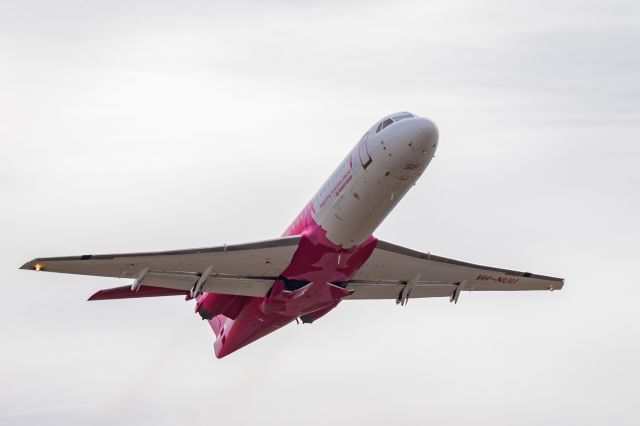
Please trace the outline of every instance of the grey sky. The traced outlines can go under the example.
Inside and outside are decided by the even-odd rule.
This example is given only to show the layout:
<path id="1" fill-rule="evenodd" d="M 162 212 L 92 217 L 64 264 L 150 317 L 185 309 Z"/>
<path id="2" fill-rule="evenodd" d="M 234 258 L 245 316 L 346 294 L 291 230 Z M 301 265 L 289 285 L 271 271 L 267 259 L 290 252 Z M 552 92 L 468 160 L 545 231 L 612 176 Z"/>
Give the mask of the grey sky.
<path id="1" fill-rule="evenodd" d="M 180 2 L 0 1 L 0 193 L 2 197 L 0 269 L 4 277 L 0 313 L 0 424 L 306 424 L 563 425 L 638 424 L 639 329 L 637 273 L 640 232 L 640 79 L 640 6 L 633 1 L 263 2 Z M 403 309 L 390 302 L 347 302 L 312 326 L 289 326 L 221 361 L 213 358 L 213 333 L 181 298 L 86 303 L 85 299 L 96 290 L 126 284 L 118 280 L 30 273 L 16 268 L 33 257 L 186 248 L 252 241 L 278 236 L 368 127 L 383 115 L 405 109 L 431 118 L 440 126 L 440 149 L 424 176 L 375 234 L 382 240 L 463 260 L 565 277 L 565 289 L 555 293 L 517 294 L 463 294 L 457 306 L 442 300 L 413 300 Z"/>

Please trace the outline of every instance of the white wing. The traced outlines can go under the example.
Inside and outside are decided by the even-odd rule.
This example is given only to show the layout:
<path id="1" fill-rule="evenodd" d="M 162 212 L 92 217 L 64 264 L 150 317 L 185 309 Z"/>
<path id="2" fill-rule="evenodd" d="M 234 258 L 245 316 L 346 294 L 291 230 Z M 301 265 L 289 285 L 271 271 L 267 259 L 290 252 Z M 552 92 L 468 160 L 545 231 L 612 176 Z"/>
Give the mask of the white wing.
<path id="1" fill-rule="evenodd" d="M 277 276 L 287 267 L 298 245 L 299 237 L 288 237 L 253 243 L 174 251 L 99 255 L 89 255 L 66 257 L 38 258 L 24 264 L 21 269 L 96 276 L 126 278 L 138 280 L 137 285 L 183 290 L 189 290 L 205 275 L 201 290 L 209 292 L 250 296 L 264 296 Z"/>
<path id="2" fill-rule="evenodd" d="M 468 263 L 416 251 L 379 240 L 377 246 L 368 260 L 348 284 L 347 288 L 355 292 L 349 299 L 395 299 L 400 302 L 405 302 L 410 297 L 450 297 L 452 301 L 456 301 L 461 291 L 510 291 L 533 290 L 560 290 L 564 283 L 563 279 Z"/>
<path id="3" fill-rule="evenodd" d="M 298 245 L 300 237 L 289 237 L 253 243 L 174 251 L 46 258 L 35 259 L 23 265 L 22 269 L 85 275 L 137 279 L 137 285 L 188 291 L 202 280 L 202 291 L 225 294 L 232 294 L 257 297 L 265 295 L 278 275 L 287 267 Z M 461 291 L 489 291 L 548 290 L 562 289 L 564 280 L 557 278 L 477 265 L 419 252 L 378 240 L 376 248 L 368 260 L 346 287 L 354 292 L 348 299 L 394 299 L 404 303 L 410 297 L 449 297 L 456 301 Z"/>

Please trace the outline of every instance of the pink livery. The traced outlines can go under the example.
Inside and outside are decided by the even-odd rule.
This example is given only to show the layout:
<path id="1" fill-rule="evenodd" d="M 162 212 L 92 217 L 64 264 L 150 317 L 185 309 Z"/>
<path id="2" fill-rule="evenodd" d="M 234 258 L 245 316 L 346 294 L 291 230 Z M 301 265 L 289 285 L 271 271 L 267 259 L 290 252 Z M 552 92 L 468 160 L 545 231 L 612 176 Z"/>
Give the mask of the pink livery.
<path id="1" fill-rule="evenodd" d="M 258 243 L 181 251 L 34 259 L 22 267 L 28 269 L 129 278 L 135 279 L 132 285 L 98 292 L 90 300 L 176 295 L 196 298 L 196 312 L 209 323 L 217 337 L 214 345 L 216 357 L 221 358 L 293 321 L 314 322 L 336 307 L 344 299 L 373 299 L 388 298 L 404 305 L 409 298 L 446 296 L 457 302 L 461 290 L 517 290 L 560 289 L 563 283 L 562 279 L 477 265 L 417 252 L 377 240 L 372 234 L 422 174 L 433 157 L 438 145 L 438 130 L 432 121 L 404 111 L 384 117 L 368 130 L 293 222 L 278 239 Z"/>

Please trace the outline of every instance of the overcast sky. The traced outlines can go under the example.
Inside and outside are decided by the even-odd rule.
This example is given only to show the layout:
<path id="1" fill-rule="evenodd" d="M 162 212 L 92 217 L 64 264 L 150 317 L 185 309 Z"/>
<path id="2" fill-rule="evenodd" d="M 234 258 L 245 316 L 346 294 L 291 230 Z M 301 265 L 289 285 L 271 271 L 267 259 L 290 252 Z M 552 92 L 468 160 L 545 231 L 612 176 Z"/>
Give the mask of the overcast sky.
<path id="1" fill-rule="evenodd" d="M 0 1 L 0 270 L 4 278 L 0 300 L 0 425 L 156 425 L 355 424 L 378 425 L 636 425 L 640 423 L 640 328 L 638 276 L 640 228 L 640 7 L 636 1 L 245 2 L 177 1 Z M 404 109 L 431 118 L 440 126 L 439 152 L 423 176 L 376 233 L 379 238 L 412 248 L 467 261 L 567 278 L 562 292 L 463 294 L 457 306 L 444 299 L 414 300 L 401 309 L 391 301 L 350 301 L 312 325 L 291 325 L 219 361 L 213 355 L 213 332 L 181 297 L 85 303 L 96 290 L 128 284 L 120 280 L 33 273 L 16 269 L 34 257 L 188 248 L 254 241 L 278 236 L 361 136 L 381 116 Z"/>

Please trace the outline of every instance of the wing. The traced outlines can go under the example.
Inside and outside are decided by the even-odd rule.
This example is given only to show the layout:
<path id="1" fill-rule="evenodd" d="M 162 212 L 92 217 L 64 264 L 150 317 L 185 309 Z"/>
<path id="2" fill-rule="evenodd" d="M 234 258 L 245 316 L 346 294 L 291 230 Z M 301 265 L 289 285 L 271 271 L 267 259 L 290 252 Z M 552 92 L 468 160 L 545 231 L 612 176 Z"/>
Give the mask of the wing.
<path id="1" fill-rule="evenodd" d="M 21 269 L 85 275 L 135 279 L 133 289 L 152 287 L 180 290 L 191 290 L 196 284 L 201 291 L 250 296 L 264 296 L 280 272 L 286 268 L 298 245 L 299 237 L 289 237 L 259 242 L 244 244 L 174 251 L 101 255 L 89 255 L 66 257 L 38 258 L 24 264 Z"/>
<path id="2" fill-rule="evenodd" d="M 348 299 L 396 299 L 398 303 L 406 303 L 409 297 L 450 297 L 452 302 L 457 300 L 461 291 L 510 291 L 533 290 L 560 290 L 564 283 L 563 279 L 468 263 L 416 251 L 382 241 L 378 241 L 375 249 L 367 261 L 346 287 L 355 292 Z"/>

